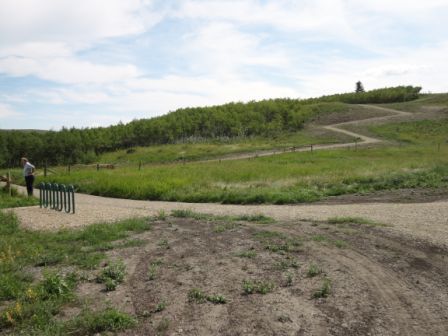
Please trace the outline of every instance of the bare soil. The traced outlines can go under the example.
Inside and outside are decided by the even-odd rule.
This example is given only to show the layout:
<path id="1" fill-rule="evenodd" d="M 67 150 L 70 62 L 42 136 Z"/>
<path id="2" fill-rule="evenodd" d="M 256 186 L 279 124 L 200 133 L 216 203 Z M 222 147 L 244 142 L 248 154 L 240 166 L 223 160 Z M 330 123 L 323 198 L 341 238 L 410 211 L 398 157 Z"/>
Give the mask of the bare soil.
<path id="1" fill-rule="evenodd" d="M 95 286 L 84 285 L 82 296 L 91 298 L 92 302 L 110 301 L 115 306 L 137 315 L 139 319 L 138 328 L 121 333 L 123 335 L 390 335 L 446 335 L 448 331 L 448 275 L 447 250 L 440 246 L 421 243 L 410 236 L 386 231 L 382 228 L 351 224 L 332 225 L 325 222 L 298 221 L 280 222 L 268 225 L 243 222 L 203 221 L 188 219 L 169 218 L 154 223 L 153 230 L 137 237 L 146 241 L 143 247 L 112 251 L 112 258 L 122 258 L 129 267 L 125 284 L 107 295 Z M 242 283 L 246 280 L 264 282 L 274 286 L 268 294 L 245 294 Z M 189 291 L 196 288 L 206 295 L 222 295 L 226 300 L 226 304 L 214 304 L 208 301 L 200 303 L 189 298 Z M 322 287 L 326 278 L 332 286 L 327 297 L 313 298 L 314 293 Z M 322 271 L 312 278 L 307 274 L 312 263 Z M 152 280 L 148 273 L 152 263 L 157 265 Z M 251 259 L 240 254 L 249 251 L 254 254 Z M 165 309 L 157 312 L 157 305 L 165 303 Z"/>
<path id="2" fill-rule="evenodd" d="M 313 203 L 316 204 L 341 204 L 364 203 L 376 203 L 380 202 L 387 203 L 425 203 L 448 200 L 448 188 L 416 188 L 412 189 L 385 190 L 372 192 L 365 194 L 354 194 L 329 197 L 323 200 Z"/>

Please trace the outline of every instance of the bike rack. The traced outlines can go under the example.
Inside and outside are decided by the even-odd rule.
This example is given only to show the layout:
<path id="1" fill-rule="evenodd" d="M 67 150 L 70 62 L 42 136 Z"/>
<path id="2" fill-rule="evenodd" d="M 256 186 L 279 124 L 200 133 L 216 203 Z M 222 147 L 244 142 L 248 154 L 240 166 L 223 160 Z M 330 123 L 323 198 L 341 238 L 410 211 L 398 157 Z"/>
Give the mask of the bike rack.
<path id="1" fill-rule="evenodd" d="M 74 186 L 70 184 L 67 188 L 64 184 L 50 183 L 45 183 L 43 182 L 39 184 L 39 196 L 40 208 L 47 208 L 62 212 L 63 209 L 67 213 L 75 213 L 75 199 Z"/>

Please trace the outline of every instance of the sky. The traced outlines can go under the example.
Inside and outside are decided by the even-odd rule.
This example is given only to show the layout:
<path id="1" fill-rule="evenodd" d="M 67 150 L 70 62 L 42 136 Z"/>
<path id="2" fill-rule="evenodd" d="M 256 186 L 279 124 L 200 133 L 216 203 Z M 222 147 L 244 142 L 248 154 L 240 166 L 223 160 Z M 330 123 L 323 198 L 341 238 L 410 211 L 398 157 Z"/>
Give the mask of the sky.
<path id="1" fill-rule="evenodd" d="M 59 129 L 63 127 L 97 127 L 162 115 L 181 107 L 206 106 L 235 101 L 245 101 L 275 98 L 303 98 L 354 91 L 357 80 L 361 80 L 366 90 L 399 85 L 421 85 L 424 92 L 448 92 L 448 0 L 177 0 L 0 0 L 0 129 Z"/>

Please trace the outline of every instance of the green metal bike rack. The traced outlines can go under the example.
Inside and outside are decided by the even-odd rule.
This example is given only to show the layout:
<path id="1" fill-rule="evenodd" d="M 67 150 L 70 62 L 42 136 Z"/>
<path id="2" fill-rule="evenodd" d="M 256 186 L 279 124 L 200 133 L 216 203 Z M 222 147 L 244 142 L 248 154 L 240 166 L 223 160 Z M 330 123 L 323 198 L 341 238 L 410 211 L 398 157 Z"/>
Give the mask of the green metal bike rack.
<path id="1" fill-rule="evenodd" d="M 40 208 L 47 208 L 62 212 L 63 209 L 67 213 L 75 213 L 75 190 L 73 185 L 66 186 L 62 184 L 52 183 L 45 183 L 43 182 L 39 184 L 39 198 Z"/>

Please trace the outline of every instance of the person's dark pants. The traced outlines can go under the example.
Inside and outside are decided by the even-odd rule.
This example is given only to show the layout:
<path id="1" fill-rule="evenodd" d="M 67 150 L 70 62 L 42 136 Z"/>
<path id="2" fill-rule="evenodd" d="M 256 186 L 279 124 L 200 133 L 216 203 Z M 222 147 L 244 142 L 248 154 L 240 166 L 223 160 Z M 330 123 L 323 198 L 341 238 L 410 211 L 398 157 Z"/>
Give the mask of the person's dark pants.
<path id="1" fill-rule="evenodd" d="M 34 177 L 35 179 L 34 175 L 28 175 L 30 176 L 25 176 L 26 185 L 27 189 L 28 196 L 33 196 L 33 189 Z"/>

